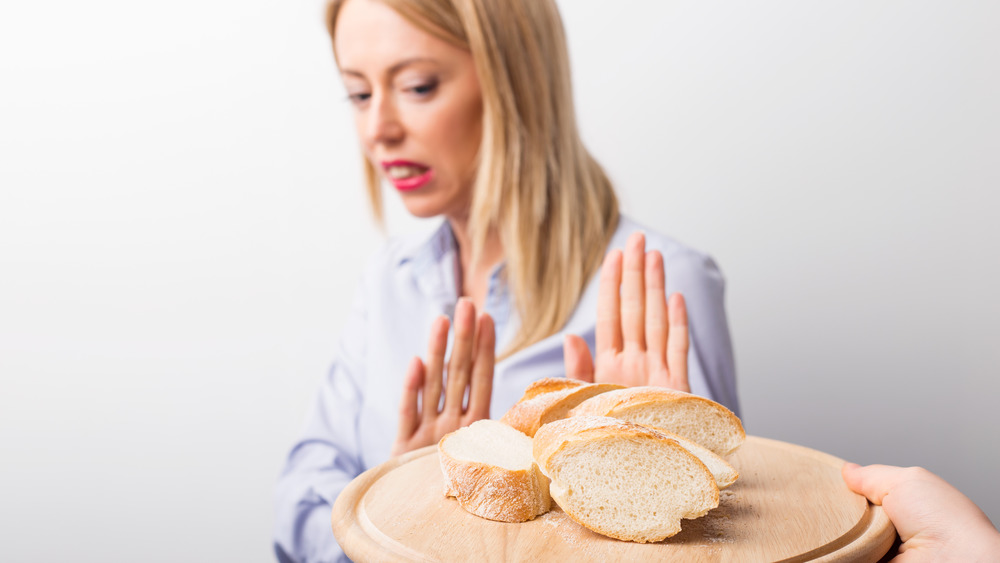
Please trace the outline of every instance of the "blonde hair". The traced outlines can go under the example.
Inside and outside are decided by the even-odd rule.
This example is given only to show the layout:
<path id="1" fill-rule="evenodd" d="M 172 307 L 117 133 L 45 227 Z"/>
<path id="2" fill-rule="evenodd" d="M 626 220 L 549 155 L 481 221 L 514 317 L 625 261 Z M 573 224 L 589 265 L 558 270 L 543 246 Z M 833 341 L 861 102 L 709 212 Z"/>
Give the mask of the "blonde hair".
<path id="1" fill-rule="evenodd" d="M 470 218 L 473 262 L 478 257 L 492 230 L 499 235 L 506 262 L 506 277 L 522 325 L 502 356 L 508 356 L 559 331 L 567 322 L 592 276 L 596 273 L 619 220 L 618 203 L 609 178 L 583 145 L 576 125 L 567 48 L 563 26 L 554 0 L 380 0 L 417 27 L 472 54 L 483 97 L 483 131 L 477 175 L 474 182 Z M 378 173 L 366 158 L 365 167 L 369 194 L 377 221 L 382 222 L 382 202 Z M 346 0 L 330 0 L 325 20 L 332 39 L 339 10 Z"/>

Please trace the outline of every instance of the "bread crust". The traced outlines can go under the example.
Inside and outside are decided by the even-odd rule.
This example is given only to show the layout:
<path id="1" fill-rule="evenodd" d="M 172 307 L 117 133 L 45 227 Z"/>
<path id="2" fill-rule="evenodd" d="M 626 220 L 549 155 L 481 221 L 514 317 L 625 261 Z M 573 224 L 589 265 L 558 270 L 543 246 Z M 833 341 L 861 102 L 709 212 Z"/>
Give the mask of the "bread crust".
<path id="1" fill-rule="evenodd" d="M 593 415 L 623 418 L 623 411 L 655 403 L 685 403 L 694 404 L 706 409 L 713 410 L 727 420 L 732 430 L 732 441 L 737 445 L 726 451 L 714 451 L 721 456 L 728 455 L 744 442 L 746 437 L 745 431 L 739 418 L 723 405 L 703 397 L 667 388 L 648 386 L 641 386 L 615 390 L 595 396 L 579 404 L 569 412 L 569 416 Z M 666 428 L 662 430 L 674 433 L 673 429 Z"/>
<path id="2" fill-rule="evenodd" d="M 454 432 L 443 437 L 439 444 L 439 457 L 444 478 L 444 492 L 446 496 L 455 498 L 466 511 L 487 519 L 505 522 L 525 522 L 549 511 L 551 504 L 548 479 L 533 462 L 529 469 L 514 470 L 479 462 L 456 458 L 448 453 L 446 441 Z"/>
<path id="3" fill-rule="evenodd" d="M 698 518 L 719 505 L 719 492 L 711 471 L 694 455 L 676 441 L 652 428 L 606 417 L 583 415 L 547 424 L 540 429 L 533 441 L 533 454 L 539 467 L 547 477 L 552 478 L 552 461 L 558 454 L 583 441 L 591 445 L 604 440 L 650 440 L 665 448 L 672 450 L 675 455 L 684 456 L 701 469 L 709 498 L 709 506 L 703 510 L 693 511 L 680 516 L 685 519 Z M 570 507 L 559 504 L 564 512 L 572 519 L 588 529 L 612 538 L 641 543 L 660 541 L 680 531 L 679 522 L 676 528 L 655 534 L 629 533 L 603 527 L 598 522 L 588 521 Z"/>
<path id="4" fill-rule="evenodd" d="M 525 401 L 541 394 L 566 389 L 584 386 L 587 382 L 562 377 L 560 378 L 544 378 L 534 381 L 526 388 L 522 397 L 519 401 Z"/>
<path id="5" fill-rule="evenodd" d="M 624 387 L 619 385 L 609 384 L 590 384 L 564 378 L 546 378 L 535 382 L 526 389 L 524 396 L 503 415 L 500 420 L 532 438 L 539 428 L 544 424 L 567 417 L 571 409 L 594 396 Z"/>

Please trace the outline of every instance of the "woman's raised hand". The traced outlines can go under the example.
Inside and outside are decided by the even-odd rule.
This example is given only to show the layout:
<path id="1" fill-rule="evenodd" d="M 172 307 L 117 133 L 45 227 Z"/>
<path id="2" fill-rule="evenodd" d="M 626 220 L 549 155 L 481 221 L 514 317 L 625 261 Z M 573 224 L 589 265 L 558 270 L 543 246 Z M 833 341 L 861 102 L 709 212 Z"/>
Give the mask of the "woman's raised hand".
<path id="1" fill-rule="evenodd" d="M 631 386 L 645 385 L 660 386 L 688 392 L 687 357 L 689 346 L 687 315 L 683 295 L 675 293 L 667 300 L 665 292 L 665 275 L 662 255 L 657 251 L 645 252 L 645 239 L 643 233 L 634 233 L 628 239 L 624 253 L 617 249 L 610 252 L 603 263 L 600 276 L 596 330 L 596 367 L 585 341 L 577 335 L 567 335 L 564 344 L 564 359 L 567 377 L 583 381 Z"/>
<path id="2" fill-rule="evenodd" d="M 417 357 L 412 360 L 405 375 L 398 434 L 391 452 L 394 456 L 425 446 L 435 444 L 447 433 L 489 416 L 494 364 L 495 331 L 492 318 L 486 312 L 476 316 L 476 309 L 471 300 L 463 298 L 458 301 L 454 315 L 454 339 L 451 356 L 447 366 L 447 388 L 443 389 L 443 373 L 445 369 L 445 357 L 450 323 L 447 317 L 441 316 L 433 322 L 426 362 Z"/>

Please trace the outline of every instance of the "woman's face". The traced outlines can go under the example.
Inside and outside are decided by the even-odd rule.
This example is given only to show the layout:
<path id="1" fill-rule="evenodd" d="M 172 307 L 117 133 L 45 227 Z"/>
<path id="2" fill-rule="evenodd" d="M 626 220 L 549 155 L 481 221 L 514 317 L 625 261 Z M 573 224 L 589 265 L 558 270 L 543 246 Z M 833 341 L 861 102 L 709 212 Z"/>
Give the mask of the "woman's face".
<path id="1" fill-rule="evenodd" d="M 417 28 L 389 7 L 375 0 L 349 0 L 341 8 L 336 24 L 334 45 L 344 83 L 354 110 L 356 127 L 365 154 L 375 168 L 396 188 L 409 212 L 419 217 L 442 216 L 464 219 L 468 214 L 482 133 L 482 97 L 471 54 Z"/>

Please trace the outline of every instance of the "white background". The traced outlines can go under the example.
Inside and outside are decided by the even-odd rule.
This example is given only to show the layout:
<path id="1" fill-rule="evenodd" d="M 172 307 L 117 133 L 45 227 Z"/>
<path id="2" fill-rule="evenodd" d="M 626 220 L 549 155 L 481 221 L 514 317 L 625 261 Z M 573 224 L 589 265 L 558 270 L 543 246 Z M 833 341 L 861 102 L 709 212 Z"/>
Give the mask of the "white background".
<path id="1" fill-rule="evenodd" d="M 332 354 L 362 263 L 383 237 L 369 220 L 349 113 L 320 20 L 321 1 L 181 0 L 165 4 L 115 0 L 4 3 L 0 13 L 0 515 L 5 561 L 269 561 L 272 484 Z M 712 254 L 723 268 L 746 427 L 750 433 L 805 444 L 860 463 L 922 464 L 948 478 L 1000 521 L 997 438 L 999 278 L 1000 94 L 1000 5 L 992 1 L 899 1 L 619 2 L 563 0 L 584 139 L 617 183 L 625 211 L 641 222 Z M 427 230 L 394 205 L 390 211 L 390 233 Z"/>

